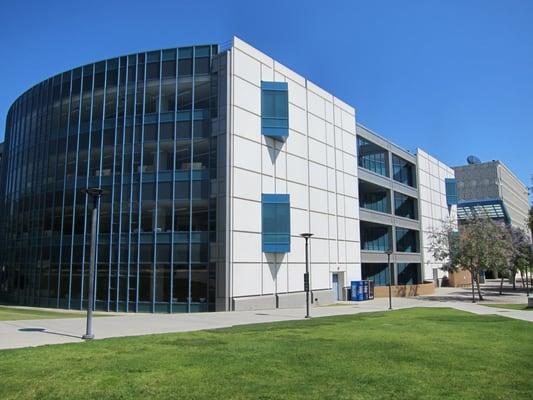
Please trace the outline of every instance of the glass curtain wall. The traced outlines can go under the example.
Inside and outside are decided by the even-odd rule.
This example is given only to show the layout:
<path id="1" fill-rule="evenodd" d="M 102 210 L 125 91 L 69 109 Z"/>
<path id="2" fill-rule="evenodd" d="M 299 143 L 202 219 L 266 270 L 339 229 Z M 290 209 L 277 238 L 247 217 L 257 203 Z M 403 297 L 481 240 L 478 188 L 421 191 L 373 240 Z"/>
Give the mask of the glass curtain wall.
<path id="1" fill-rule="evenodd" d="M 217 179 L 216 143 L 210 132 L 211 104 L 217 87 L 212 85 L 211 61 L 217 52 L 217 46 L 209 45 L 156 51 L 130 55 L 94 63 L 63 73 L 38 84 L 15 101 L 8 114 L 6 134 L 4 178 L 0 189 L 5 215 L 0 224 L 0 299 L 19 304 L 78 309 L 86 307 L 89 260 L 91 201 L 80 191 L 84 187 L 102 187 L 105 192 L 100 201 L 97 242 L 96 309 L 115 311 L 182 312 L 215 310 L 215 264 L 210 262 L 209 245 L 216 240 L 215 209 L 210 197 L 210 179 Z"/>

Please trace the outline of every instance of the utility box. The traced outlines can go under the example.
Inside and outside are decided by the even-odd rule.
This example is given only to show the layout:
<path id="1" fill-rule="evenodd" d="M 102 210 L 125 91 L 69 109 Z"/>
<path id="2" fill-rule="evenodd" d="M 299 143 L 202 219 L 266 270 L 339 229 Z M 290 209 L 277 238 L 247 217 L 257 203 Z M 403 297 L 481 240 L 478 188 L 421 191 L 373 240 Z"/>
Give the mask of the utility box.
<path id="1" fill-rule="evenodd" d="M 359 281 L 351 281 L 351 296 L 350 301 L 362 301 L 369 300 L 374 298 L 374 289 L 372 281 L 364 280 Z"/>

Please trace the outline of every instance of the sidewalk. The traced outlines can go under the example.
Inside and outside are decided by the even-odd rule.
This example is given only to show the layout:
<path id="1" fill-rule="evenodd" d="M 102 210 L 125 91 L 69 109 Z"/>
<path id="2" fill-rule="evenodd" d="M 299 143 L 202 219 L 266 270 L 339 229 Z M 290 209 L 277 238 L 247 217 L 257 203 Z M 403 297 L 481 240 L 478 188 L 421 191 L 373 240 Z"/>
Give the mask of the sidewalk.
<path id="1" fill-rule="evenodd" d="M 96 339 L 153 334 L 194 331 L 208 329 L 223 328 L 240 325 L 304 319 L 305 309 L 286 309 L 228 312 L 181 314 L 125 314 L 94 319 L 94 330 Z M 69 319 L 59 319 L 7 321 L 0 322 L 0 349 L 7 349 L 64 343 L 82 342 L 81 337 L 85 329 L 85 318 L 71 318 Z M 481 315 L 493 314 L 526 321 L 533 322 L 533 311 L 505 310 L 469 303 L 469 298 L 465 294 L 466 289 L 442 288 L 435 295 L 409 298 L 392 298 L 393 308 L 398 309 L 417 307 L 449 307 Z M 365 312 L 388 311 L 388 298 L 379 298 L 368 302 L 338 304 L 330 306 L 315 307 L 311 308 L 311 317 L 318 317 L 355 314 Z"/>

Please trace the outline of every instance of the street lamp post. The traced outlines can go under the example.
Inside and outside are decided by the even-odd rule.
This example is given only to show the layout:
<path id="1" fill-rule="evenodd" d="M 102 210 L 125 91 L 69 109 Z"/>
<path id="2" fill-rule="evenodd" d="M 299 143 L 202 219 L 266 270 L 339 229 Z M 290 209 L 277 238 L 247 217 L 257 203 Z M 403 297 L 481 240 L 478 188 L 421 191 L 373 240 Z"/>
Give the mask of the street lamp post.
<path id="1" fill-rule="evenodd" d="M 387 264 L 388 268 L 387 267 L 388 273 L 388 284 L 389 302 L 389 310 L 392 310 L 392 304 L 391 285 L 391 277 L 390 258 L 392 253 L 392 249 L 390 247 L 386 252 L 387 256 L 387 260 L 388 260 Z"/>
<path id="2" fill-rule="evenodd" d="M 303 234 L 299 235 L 305 239 L 305 259 L 306 271 L 304 275 L 304 289 L 306 293 L 306 314 L 305 318 L 310 318 L 310 305 L 309 290 L 310 292 L 309 283 L 309 269 L 308 248 L 308 244 L 309 238 L 314 235 L 311 233 L 301 233 Z"/>
<path id="3" fill-rule="evenodd" d="M 91 229 L 90 261 L 89 272 L 88 304 L 87 305 L 87 314 L 86 333 L 81 337 L 84 339 L 94 339 L 93 326 L 93 315 L 94 293 L 95 274 L 96 252 L 96 233 L 97 225 L 98 203 L 99 198 L 103 195 L 103 189 L 95 187 L 93 188 L 82 189 L 83 192 L 92 197 L 93 203 Z"/>

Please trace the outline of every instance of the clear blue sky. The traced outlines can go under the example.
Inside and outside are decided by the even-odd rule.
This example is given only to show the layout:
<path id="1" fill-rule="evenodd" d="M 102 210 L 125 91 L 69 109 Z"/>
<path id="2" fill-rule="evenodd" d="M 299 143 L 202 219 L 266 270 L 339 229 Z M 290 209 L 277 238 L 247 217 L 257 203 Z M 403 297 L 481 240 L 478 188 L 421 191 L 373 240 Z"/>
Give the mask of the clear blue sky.
<path id="1" fill-rule="evenodd" d="M 271 0 L 267 2 L 245 1 L 111 1 L 62 1 L 2 0 L 0 7 L 0 120 L 4 122 L 9 105 L 24 91 L 36 83 L 64 70 L 102 59 L 139 51 L 198 43 L 222 43 L 237 35 L 355 107 L 360 122 L 408 149 L 422 148 L 451 166 L 463 164 L 468 154 L 474 154 L 483 160 L 501 159 L 529 186 L 533 169 L 533 0 L 495 0 L 313 1 Z"/>

